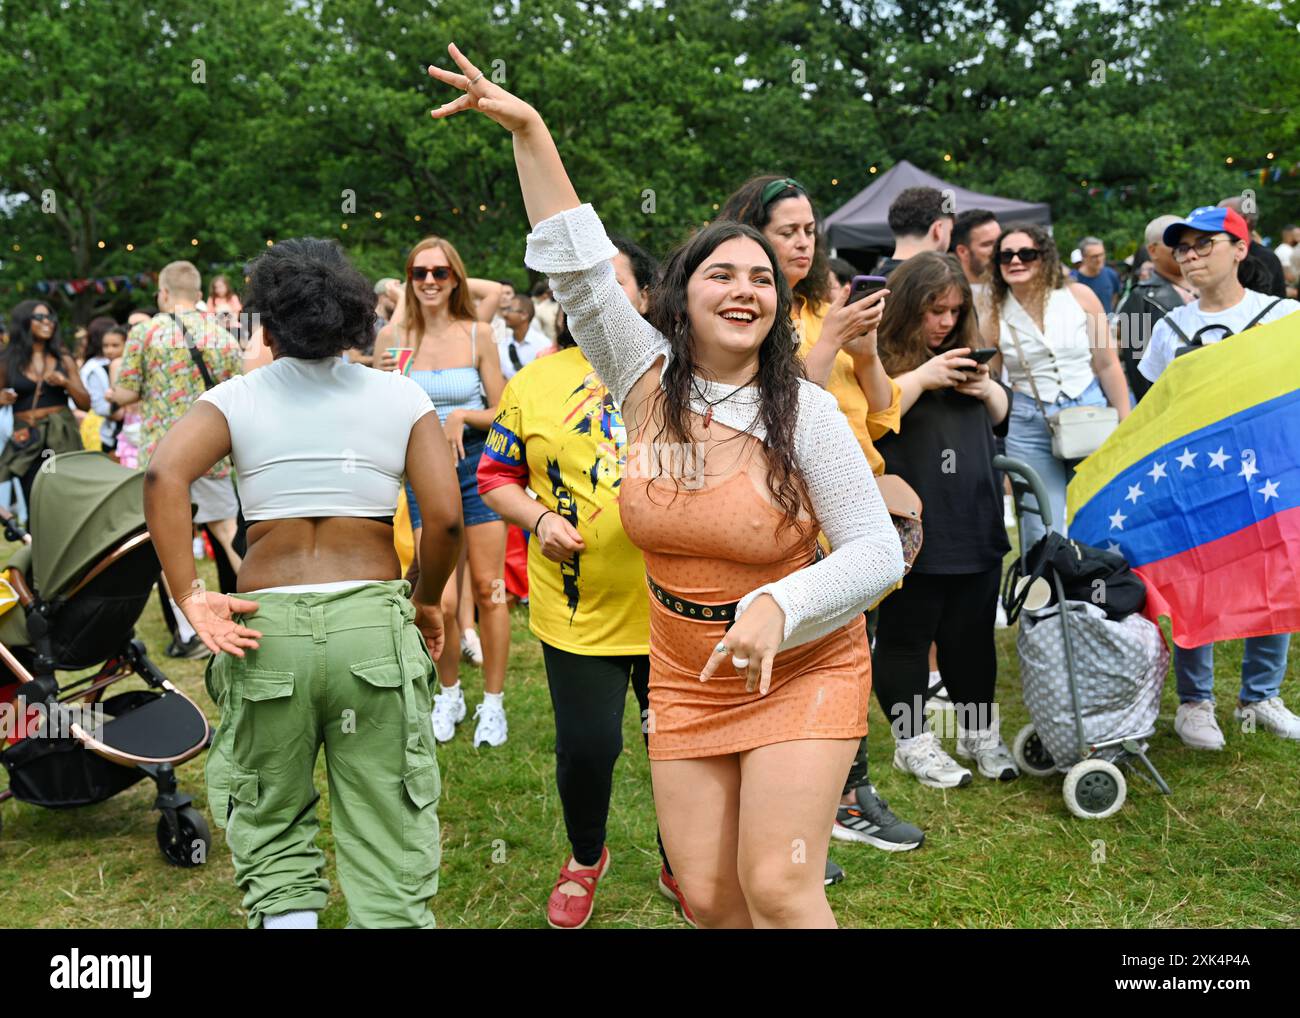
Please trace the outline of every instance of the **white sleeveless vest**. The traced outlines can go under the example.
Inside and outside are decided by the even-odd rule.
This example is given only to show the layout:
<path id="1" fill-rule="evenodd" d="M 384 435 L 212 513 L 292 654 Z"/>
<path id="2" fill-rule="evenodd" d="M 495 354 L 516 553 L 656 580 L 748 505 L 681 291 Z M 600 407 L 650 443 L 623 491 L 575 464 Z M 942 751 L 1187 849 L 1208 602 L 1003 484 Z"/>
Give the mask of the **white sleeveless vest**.
<path id="1" fill-rule="evenodd" d="M 1052 404 L 1061 394 L 1072 399 L 1077 398 L 1094 381 L 1086 313 L 1067 287 L 1051 290 L 1044 315 L 1045 330 L 1040 330 L 1032 318 L 1012 294 L 1007 295 L 999 317 L 999 345 L 1011 385 L 1016 390 L 1032 397 L 1033 391 L 1011 332 L 1014 328 L 1043 404 Z"/>

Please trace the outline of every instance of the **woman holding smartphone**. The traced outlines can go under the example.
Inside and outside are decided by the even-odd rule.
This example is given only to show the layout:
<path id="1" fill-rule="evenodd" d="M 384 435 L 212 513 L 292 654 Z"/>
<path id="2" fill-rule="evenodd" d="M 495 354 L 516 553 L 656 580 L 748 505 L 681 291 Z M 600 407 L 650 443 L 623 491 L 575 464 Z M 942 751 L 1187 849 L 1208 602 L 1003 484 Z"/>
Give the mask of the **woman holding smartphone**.
<path id="1" fill-rule="evenodd" d="M 650 464 L 623 482 L 619 510 L 627 534 L 645 556 L 650 597 L 650 758 L 663 841 L 684 894 L 703 927 L 832 927 L 822 876 L 838 790 L 865 729 L 870 676 L 861 611 L 902 575 L 901 549 L 864 459 L 833 399 L 801 378 L 790 322 L 790 292 L 763 235 L 737 222 L 714 222 L 671 255 L 645 320 L 637 313 L 615 279 L 612 247 L 592 206 L 580 204 L 544 122 L 532 107 L 491 82 L 453 46 L 448 48 L 463 74 L 430 67 L 430 74 L 465 93 L 434 112 L 435 118 L 477 109 L 511 132 L 526 210 L 533 225 L 525 261 L 548 274 L 574 337 L 622 410 L 630 443 Z M 816 562 L 817 530 L 826 532 L 833 551 Z M 688 455 L 694 471 L 678 470 Z"/>
<path id="2" fill-rule="evenodd" d="M 504 385 L 497 349 L 489 323 L 503 289 L 498 282 L 480 286 L 477 296 L 455 246 L 442 237 L 428 237 L 416 244 L 407 255 L 401 320 L 386 325 L 376 340 L 376 348 L 385 350 L 379 368 L 391 370 L 399 366 L 386 347 L 413 348 L 408 376 L 426 391 L 440 418 L 457 469 L 466 537 L 466 560 L 479 619 L 483 653 L 484 698 L 475 711 L 477 721 L 473 745 L 501 746 L 508 738 L 503 693 L 510 638 L 509 606 L 504 598 L 493 596 L 505 569 L 506 524 L 479 496 L 475 476 Z M 459 678 L 461 647 L 458 576 L 453 576 L 443 593 L 442 604 L 448 635 L 439 664 L 440 691 L 434 697 L 432 720 L 437 741 L 448 742 L 468 713 Z M 418 504 L 408 483 L 407 498 L 417 550 L 422 527 Z"/>
<path id="3" fill-rule="evenodd" d="M 1002 560 L 1009 546 L 1002 520 L 1002 494 L 992 466 L 996 434 L 1006 434 L 1009 390 L 990 376 L 987 354 L 972 355 L 979 341 L 971 290 L 955 256 L 923 252 L 904 261 L 890 276 L 891 296 L 878 332 L 881 358 L 901 390 L 904 427 L 878 443 L 888 471 L 902 476 L 920 496 L 924 506 L 925 541 L 901 588 L 882 602 L 874 660 L 877 696 L 891 721 L 896 747 L 893 765 L 929 787 L 949 788 L 970 784 L 971 772 L 947 755 L 927 725 L 924 709 L 932 644 L 959 722 L 958 756 L 974 761 L 984 777 L 1009 781 L 1019 773 L 1001 736 L 994 698 L 996 671 L 994 623 Z"/>

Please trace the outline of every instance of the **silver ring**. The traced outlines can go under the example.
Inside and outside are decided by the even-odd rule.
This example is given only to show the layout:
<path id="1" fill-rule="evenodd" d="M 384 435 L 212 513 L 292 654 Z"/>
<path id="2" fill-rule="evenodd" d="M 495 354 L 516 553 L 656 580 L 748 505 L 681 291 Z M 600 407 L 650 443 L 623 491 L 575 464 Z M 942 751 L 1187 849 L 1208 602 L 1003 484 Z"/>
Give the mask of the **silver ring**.
<path id="1" fill-rule="evenodd" d="M 723 654 L 727 652 L 728 648 L 725 642 L 719 642 L 715 647 L 714 654 Z"/>
<path id="2" fill-rule="evenodd" d="M 738 657 L 733 655 L 732 659 L 732 663 L 735 668 L 740 669 L 746 668 L 749 664 L 749 659 L 744 657 Z"/>
<path id="3" fill-rule="evenodd" d="M 484 77 L 484 72 L 480 72 L 477 77 L 469 81 L 467 87 L 471 86 Z"/>

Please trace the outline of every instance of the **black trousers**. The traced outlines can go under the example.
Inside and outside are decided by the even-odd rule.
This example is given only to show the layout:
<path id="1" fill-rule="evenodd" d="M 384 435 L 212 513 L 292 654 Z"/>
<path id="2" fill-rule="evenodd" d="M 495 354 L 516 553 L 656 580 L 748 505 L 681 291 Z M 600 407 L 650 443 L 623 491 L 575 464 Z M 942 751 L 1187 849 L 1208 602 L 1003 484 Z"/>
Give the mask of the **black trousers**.
<path id="1" fill-rule="evenodd" d="M 967 574 L 908 574 L 901 588 L 882 601 L 873 658 L 873 685 L 897 738 L 912 738 L 926 730 L 923 705 L 928 685 L 928 654 L 931 643 L 936 644 L 939 669 L 960 723 L 965 728 L 983 728 L 991 717 L 996 680 L 995 615 L 1000 579 L 1000 565 L 986 571 Z"/>
<path id="2" fill-rule="evenodd" d="M 629 681 L 639 704 L 643 723 L 648 711 L 649 659 L 644 655 L 616 656 L 589 656 L 570 653 L 542 642 L 542 648 L 556 724 L 557 783 L 573 857 L 580 866 L 593 866 L 599 862 L 605 843 L 614 767 L 623 748 L 622 721 Z M 658 838 L 660 854 L 666 868 L 662 839 Z M 649 741 L 643 724 L 643 740 Z"/>

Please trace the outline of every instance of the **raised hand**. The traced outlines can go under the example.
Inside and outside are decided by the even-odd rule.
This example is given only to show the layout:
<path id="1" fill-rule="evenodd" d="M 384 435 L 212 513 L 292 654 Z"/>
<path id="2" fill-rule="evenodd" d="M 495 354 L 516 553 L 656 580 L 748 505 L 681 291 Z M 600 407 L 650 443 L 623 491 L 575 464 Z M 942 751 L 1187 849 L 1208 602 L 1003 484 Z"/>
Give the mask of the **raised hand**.
<path id="1" fill-rule="evenodd" d="M 434 120 L 448 117 L 465 110 L 477 110 L 490 118 L 512 133 L 517 132 L 540 121 L 540 115 L 530 105 L 489 80 L 484 73 L 468 60 L 454 44 L 449 44 L 447 51 L 462 73 L 448 71 L 431 64 L 428 69 L 429 75 L 460 90 L 465 94 L 430 112 Z"/>

